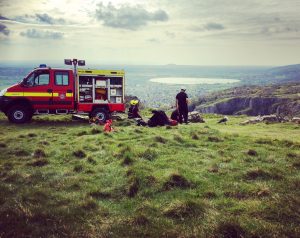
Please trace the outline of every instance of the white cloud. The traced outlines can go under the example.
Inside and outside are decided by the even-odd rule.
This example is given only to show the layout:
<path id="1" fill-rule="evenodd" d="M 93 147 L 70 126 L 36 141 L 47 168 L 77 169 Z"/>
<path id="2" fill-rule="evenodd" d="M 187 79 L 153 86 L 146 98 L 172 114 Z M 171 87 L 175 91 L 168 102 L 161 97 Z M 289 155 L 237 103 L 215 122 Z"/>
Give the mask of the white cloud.
<path id="1" fill-rule="evenodd" d="M 116 28 L 120 28 L 132 30 L 136 30 L 146 25 L 150 22 L 154 22 L 167 21 L 168 17 L 167 13 L 163 10 L 157 10 L 153 12 L 147 11 L 144 7 L 137 5 L 138 6 L 122 5 L 120 7 L 116 7 L 110 3 L 106 6 L 102 3 L 98 3 L 96 11 L 96 16 L 97 20 L 102 21 L 105 26 Z"/>
<path id="2" fill-rule="evenodd" d="M 25 31 L 22 31 L 19 35 L 30 38 L 43 39 L 51 39 L 55 40 L 62 39 L 64 35 L 62 32 L 50 31 L 46 31 L 34 29 L 29 29 Z"/>

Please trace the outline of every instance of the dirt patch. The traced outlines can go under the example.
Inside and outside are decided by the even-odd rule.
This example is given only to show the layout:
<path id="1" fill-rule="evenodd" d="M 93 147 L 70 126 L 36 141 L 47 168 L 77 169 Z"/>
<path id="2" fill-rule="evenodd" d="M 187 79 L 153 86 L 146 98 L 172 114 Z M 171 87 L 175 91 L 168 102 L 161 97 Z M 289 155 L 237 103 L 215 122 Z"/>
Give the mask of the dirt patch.
<path id="1" fill-rule="evenodd" d="M 29 133 L 27 136 L 31 138 L 36 137 L 38 136 L 34 133 Z"/>
<path id="2" fill-rule="evenodd" d="M 163 215 L 169 217 L 169 218 L 178 219 L 188 218 L 199 217 L 203 217 L 206 209 L 206 205 L 202 203 L 199 203 L 191 200 L 187 200 L 189 201 L 177 202 L 173 203 L 163 210 Z"/>
<path id="3" fill-rule="evenodd" d="M 94 198 L 99 199 L 108 199 L 112 198 L 112 197 L 111 193 L 107 192 L 99 191 L 92 191 L 94 192 L 90 192 L 88 195 Z"/>
<path id="4" fill-rule="evenodd" d="M 29 165 L 35 167 L 41 167 L 45 166 L 49 164 L 49 161 L 46 159 L 39 159 L 33 162 L 28 164 Z"/>
<path id="5" fill-rule="evenodd" d="M 140 183 L 139 179 L 136 177 L 132 177 L 129 182 L 129 187 L 127 193 L 128 197 L 135 197 L 138 192 Z"/>
<path id="6" fill-rule="evenodd" d="M 253 156 L 257 156 L 258 155 L 257 151 L 253 150 L 254 149 L 249 149 L 247 152 L 248 155 Z"/>
<path id="7" fill-rule="evenodd" d="M 192 183 L 186 179 L 186 178 L 179 174 L 175 173 L 173 174 L 171 174 L 167 181 L 164 183 L 163 188 L 165 190 L 170 190 L 174 188 L 179 188 L 183 189 L 190 188 L 192 187 Z"/>
<path id="8" fill-rule="evenodd" d="M 300 169 L 300 161 L 296 161 L 298 162 L 294 162 L 292 165 L 294 168 L 299 169 Z"/>
<path id="9" fill-rule="evenodd" d="M 93 211 L 97 209 L 98 208 L 98 204 L 92 199 L 88 199 L 87 201 L 83 202 L 83 204 L 81 204 L 81 208 L 83 208 L 85 210 L 89 211 Z"/>
<path id="10" fill-rule="evenodd" d="M 221 234 L 223 238 L 240 238 L 244 237 L 245 232 L 244 231 L 242 227 L 241 227 L 239 223 L 233 221 L 229 221 L 227 222 L 222 222 L 218 225 L 217 229 L 217 233 Z"/>
<path id="11" fill-rule="evenodd" d="M 86 156 L 85 152 L 81 150 L 77 150 L 73 152 L 73 155 L 78 158 L 85 158 Z"/>
<path id="12" fill-rule="evenodd" d="M 122 163 L 123 166 L 127 166 L 133 164 L 134 160 L 133 162 L 132 156 L 128 153 L 126 155 L 125 153 Z"/>
<path id="13" fill-rule="evenodd" d="M 272 140 L 270 139 L 258 139 L 254 142 L 258 144 L 262 144 L 273 145 L 274 144 Z"/>
<path id="14" fill-rule="evenodd" d="M 211 199 L 217 198 L 217 194 L 213 191 L 208 191 L 204 193 L 203 196 L 204 198 Z"/>
<path id="15" fill-rule="evenodd" d="M 150 222 L 150 220 L 143 214 L 139 214 L 135 216 L 134 216 L 131 221 L 130 223 L 133 225 L 142 226 L 148 225 Z"/>
<path id="16" fill-rule="evenodd" d="M 257 180 L 255 179 L 267 180 L 272 179 L 277 180 L 282 179 L 283 176 L 281 175 L 279 171 L 275 171 L 275 170 L 270 172 L 262 169 L 258 168 L 257 169 L 253 169 L 246 172 L 245 177 L 248 180 Z"/>
<path id="17" fill-rule="evenodd" d="M 36 158 L 41 158 L 46 157 L 46 152 L 45 154 L 44 150 L 40 149 L 36 149 L 34 153 L 33 152 L 33 157 Z"/>
<path id="18" fill-rule="evenodd" d="M 91 157 L 88 157 L 87 159 L 88 163 L 95 165 L 98 163 Z"/>
<path id="19" fill-rule="evenodd" d="M 8 146 L 4 143 L 0 143 L 0 148 L 6 148 Z"/>
<path id="20" fill-rule="evenodd" d="M 149 186 L 155 185 L 157 182 L 157 180 L 154 176 L 150 175 L 148 176 L 146 176 L 146 184 Z"/>
<path id="21" fill-rule="evenodd" d="M 225 141 L 221 138 L 214 136 L 209 136 L 208 139 L 209 142 L 222 142 Z"/>
<path id="22" fill-rule="evenodd" d="M 15 156 L 19 157 L 28 156 L 31 154 L 27 151 L 20 149 L 22 150 L 18 150 L 14 152 Z"/>
<path id="23" fill-rule="evenodd" d="M 84 169 L 85 168 L 81 165 L 75 165 L 73 169 L 73 171 L 78 173 L 83 171 Z"/>
<path id="24" fill-rule="evenodd" d="M 45 146 L 50 145 L 50 143 L 46 141 L 40 141 L 39 144 L 42 145 L 47 145 Z"/>
<path id="25" fill-rule="evenodd" d="M 154 136 L 154 141 L 159 143 L 166 144 L 167 142 L 168 141 L 164 138 L 160 136 L 156 136 L 155 138 Z"/>

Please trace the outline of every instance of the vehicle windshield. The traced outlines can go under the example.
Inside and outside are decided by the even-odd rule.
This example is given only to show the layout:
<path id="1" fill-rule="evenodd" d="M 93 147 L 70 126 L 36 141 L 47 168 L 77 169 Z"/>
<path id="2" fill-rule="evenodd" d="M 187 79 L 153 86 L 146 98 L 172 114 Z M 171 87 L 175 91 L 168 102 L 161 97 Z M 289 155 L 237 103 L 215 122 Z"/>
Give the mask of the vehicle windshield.
<path id="1" fill-rule="evenodd" d="M 30 87 L 40 85 L 48 85 L 49 83 L 49 71 L 47 70 L 38 70 L 30 73 L 22 82 L 23 85 Z"/>

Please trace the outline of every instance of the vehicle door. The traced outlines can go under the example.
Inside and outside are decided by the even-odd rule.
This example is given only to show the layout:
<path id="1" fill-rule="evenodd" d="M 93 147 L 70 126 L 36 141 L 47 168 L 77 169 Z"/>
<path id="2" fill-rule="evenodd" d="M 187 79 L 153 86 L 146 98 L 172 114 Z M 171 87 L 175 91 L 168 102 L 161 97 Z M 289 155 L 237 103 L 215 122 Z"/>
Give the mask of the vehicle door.
<path id="1" fill-rule="evenodd" d="M 74 109 L 74 84 L 73 80 L 72 71 L 68 70 L 52 70 L 51 72 L 53 75 L 53 81 L 54 79 L 53 88 L 53 106 L 57 109 L 69 110 Z"/>
<path id="2" fill-rule="evenodd" d="M 49 109 L 50 106 L 52 101 L 52 92 L 50 84 L 50 77 L 49 70 L 47 69 L 39 69 L 34 71 L 24 80 L 22 84 L 23 90 L 23 96 L 29 99 L 32 104 L 34 109 Z"/>

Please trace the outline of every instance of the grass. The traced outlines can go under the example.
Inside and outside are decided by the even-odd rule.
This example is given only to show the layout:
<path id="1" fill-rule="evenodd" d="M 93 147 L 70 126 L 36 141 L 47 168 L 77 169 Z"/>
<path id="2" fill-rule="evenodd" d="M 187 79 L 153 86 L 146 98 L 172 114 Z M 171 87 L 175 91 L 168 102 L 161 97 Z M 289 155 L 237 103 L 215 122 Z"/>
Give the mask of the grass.
<path id="1" fill-rule="evenodd" d="M 217 124 L 219 116 L 210 115 L 204 116 L 206 123 L 199 123 L 169 127 L 149 128 L 137 127 L 127 121 L 114 123 L 118 131 L 108 134 L 103 132 L 101 127 L 92 127 L 85 123 L 72 121 L 69 116 L 49 116 L 33 118 L 31 123 L 23 125 L 12 125 L 0 114 L 0 237 L 299 237 L 300 180 L 299 167 L 300 129 L 299 125 L 287 123 L 274 124 L 238 125 L 247 118 L 240 116 L 231 118 L 226 126 Z"/>

